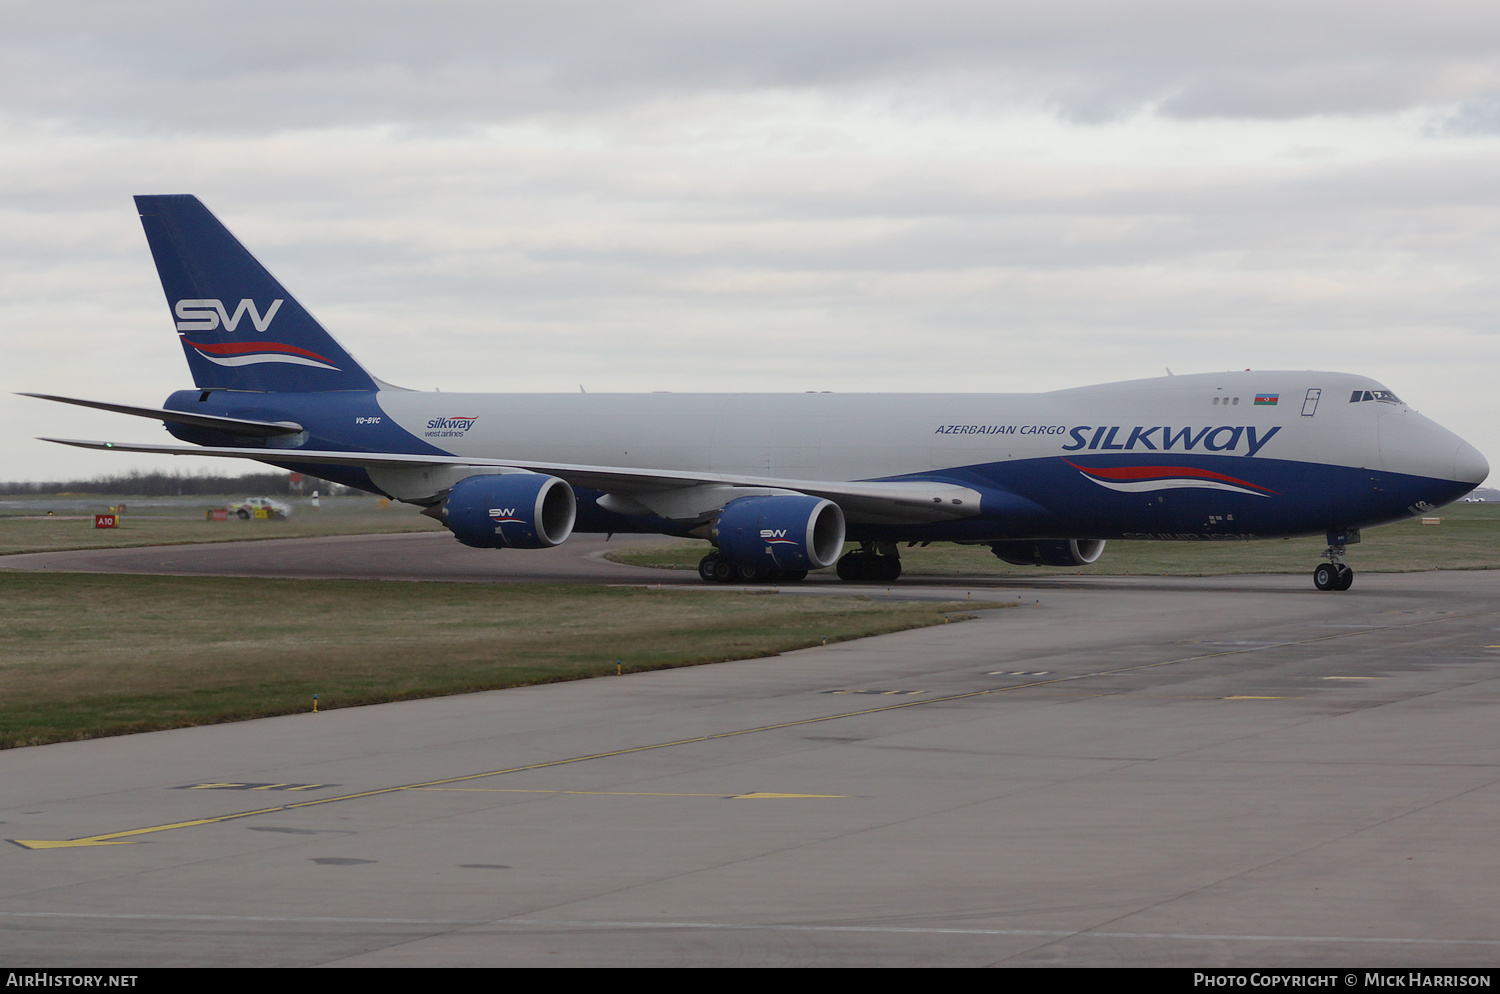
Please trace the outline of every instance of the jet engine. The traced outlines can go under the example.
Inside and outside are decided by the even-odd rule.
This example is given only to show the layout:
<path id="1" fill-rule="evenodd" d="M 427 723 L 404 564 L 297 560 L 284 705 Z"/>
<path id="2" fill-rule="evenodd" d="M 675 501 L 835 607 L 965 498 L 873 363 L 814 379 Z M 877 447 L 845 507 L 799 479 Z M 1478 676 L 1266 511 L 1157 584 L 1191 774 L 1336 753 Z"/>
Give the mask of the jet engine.
<path id="1" fill-rule="evenodd" d="M 545 548 L 558 545 L 569 537 L 576 521 L 576 498 L 570 486 L 561 479 L 534 473 L 469 476 L 454 485 L 444 503 L 442 519 L 462 544 L 478 548 Z"/>
<path id="2" fill-rule="evenodd" d="M 845 532 L 844 516 L 838 505 L 828 499 L 790 494 L 784 495 L 743 497 L 726 504 L 721 511 L 712 532 L 723 558 L 739 566 L 760 566 L 790 571 L 824 568 L 836 562 L 842 549 Z"/>
<path id="3" fill-rule="evenodd" d="M 1027 565 L 1064 567 L 1087 565 L 1095 562 L 1101 557 L 1105 544 L 1105 540 L 1076 539 L 1072 540 L 1015 541 L 988 543 L 994 555 L 1005 562 L 1015 565 Z"/>

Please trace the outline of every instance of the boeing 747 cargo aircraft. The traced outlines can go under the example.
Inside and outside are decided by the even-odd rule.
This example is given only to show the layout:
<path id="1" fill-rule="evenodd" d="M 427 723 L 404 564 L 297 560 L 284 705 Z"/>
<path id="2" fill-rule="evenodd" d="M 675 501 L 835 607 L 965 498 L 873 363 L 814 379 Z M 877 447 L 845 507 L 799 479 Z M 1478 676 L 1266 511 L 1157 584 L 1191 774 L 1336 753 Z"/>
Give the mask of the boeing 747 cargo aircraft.
<path id="1" fill-rule="evenodd" d="M 985 545 L 1007 563 L 1068 566 L 1094 563 L 1110 539 L 1232 540 L 1326 533 L 1328 548 L 1313 574 L 1318 590 L 1348 590 L 1353 580 L 1345 553 L 1362 528 L 1422 514 L 1462 496 L 1486 479 L 1489 464 L 1474 447 L 1409 407 L 1384 385 L 1357 374 L 1306 371 L 1256 371 L 1167 377 L 1032 394 L 464 394 L 419 392 L 392 386 L 368 373 L 193 195 L 140 196 L 135 199 L 196 388 L 173 393 L 158 409 L 39 394 L 33 396 L 159 420 L 183 445 L 49 439 L 85 448 L 252 459 L 418 505 L 467 546 L 531 550 L 560 544 L 573 532 L 647 532 L 706 539 L 713 545 L 699 572 L 708 581 L 794 581 L 832 565 L 843 580 L 890 582 L 900 575 L 899 545 L 943 541 Z"/>

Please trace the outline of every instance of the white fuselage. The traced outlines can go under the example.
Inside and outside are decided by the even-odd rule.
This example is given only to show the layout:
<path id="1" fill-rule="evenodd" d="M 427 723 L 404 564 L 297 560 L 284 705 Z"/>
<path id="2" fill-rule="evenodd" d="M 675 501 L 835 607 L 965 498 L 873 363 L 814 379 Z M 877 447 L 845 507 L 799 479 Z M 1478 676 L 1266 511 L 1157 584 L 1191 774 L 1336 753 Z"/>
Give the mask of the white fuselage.
<path id="1" fill-rule="evenodd" d="M 1398 402 L 1349 403 L 1353 391 L 1386 389 L 1367 377 L 1328 372 L 1274 371 L 1175 376 L 1032 394 L 452 394 L 391 390 L 378 394 L 379 406 L 398 426 L 424 442 L 458 456 L 738 474 L 789 479 L 868 480 L 1037 458 L 1119 452 L 1141 455 L 1155 451 L 1301 462 L 1479 483 L 1488 471 L 1482 456 L 1457 436 Z M 1256 398 L 1275 395 L 1275 403 L 1256 403 Z M 347 435 L 357 445 L 358 429 Z"/>

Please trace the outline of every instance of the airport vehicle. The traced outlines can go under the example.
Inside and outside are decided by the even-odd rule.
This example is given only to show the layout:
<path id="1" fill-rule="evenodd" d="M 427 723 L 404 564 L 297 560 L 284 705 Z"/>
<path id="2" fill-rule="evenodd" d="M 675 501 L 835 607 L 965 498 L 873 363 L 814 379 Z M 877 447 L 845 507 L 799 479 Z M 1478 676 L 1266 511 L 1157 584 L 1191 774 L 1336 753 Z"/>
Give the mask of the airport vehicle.
<path id="1" fill-rule="evenodd" d="M 196 387 L 175 392 L 157 409 L 38 394 L 33 396 L 159 420 L 187 446 L 49 439 L 86 448 L 253 459 L 419 505 L 470 547 L 525 549 L 556 546 L 573 532 L 648 532 L 705 538 L 715 547 L 699 566 L 705 581 L 796 580 L 831 565 L 844 580 L 891 582 L 900 574 L 899 543 L 982 543 L 1008 563 L 1064 566 L 1094 563 L 1110 539 L 1234 540 L 1325 533 L 1329 545 L 1313 576 L 1318 590 L 1348 589 L 1353 579 L 1345 554 L 1362 528 L 1427 512 L 1466 494 L 1486 478 L 1489 466 L 1478 451 L 1367 377 L 1333 372 L 1257 371 L 1175 376 L 1034 394 L 451 394 L 400 389 L 369 374 L 194 196 L 137 196 L 136 203 Z"/>
<path id="2" fill-rule="evenodd" d="M 284 519 L 290 515 L 292 510 L 288 504 L 264 497 L 249 497 L 243 501 L 229 506 L 227 511 L 242 519 L 249 519 L 256 516 L 256 512 L 262 510 L 266 512 L 263 517 Z"/>

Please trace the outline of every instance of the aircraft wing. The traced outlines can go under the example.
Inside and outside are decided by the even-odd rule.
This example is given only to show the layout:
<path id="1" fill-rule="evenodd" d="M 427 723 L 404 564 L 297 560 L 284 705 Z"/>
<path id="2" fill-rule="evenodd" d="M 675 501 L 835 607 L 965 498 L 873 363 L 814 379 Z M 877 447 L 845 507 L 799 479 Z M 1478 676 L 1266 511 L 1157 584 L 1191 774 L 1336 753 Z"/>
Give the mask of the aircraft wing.
<path id="1" fill-rule="evenodd" d="M 145 453 L 249 459 L 275 464 L 326 464 L 356 466 L 370 470 L 446 470 L 451 481 L 466 467 L 477 471 L 514 470 L 551 474 L 573 485 L 606 492 L 602 506 L 622 513 L 655 514 L 676 519 L 699 517 L 705 507 L 717 508 L 740 495 L 735 490 L 789 491 L 825 498 L 837 502 L 850 520 L 868 523 L 909 523 L 951 520 L 979 515 L 982 493 L 969 487 L 941 481 L 816 481 L 704 472 L 595 466 L 525 460 L 508 460 L 449 456 L 294 449 L 185 446 L 43 438 L 49 442 L 91 449 Z M 683 508 L 678 514 L 665 509 Z"/>

